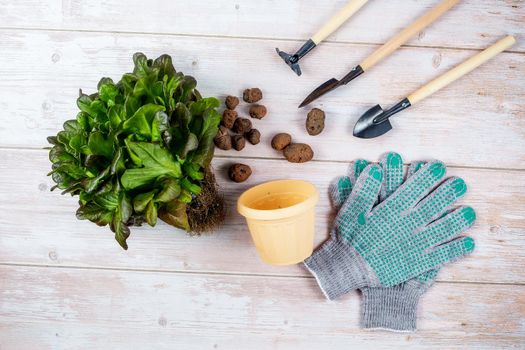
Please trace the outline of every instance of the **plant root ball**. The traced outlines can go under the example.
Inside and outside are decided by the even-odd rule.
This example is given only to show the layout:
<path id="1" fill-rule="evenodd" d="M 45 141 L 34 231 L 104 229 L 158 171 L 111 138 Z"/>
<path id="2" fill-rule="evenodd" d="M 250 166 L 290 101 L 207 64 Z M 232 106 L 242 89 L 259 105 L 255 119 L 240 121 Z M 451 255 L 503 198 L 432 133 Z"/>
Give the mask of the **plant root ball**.
<path id="1" fill-rule="evenodd" d="M 286 159 L 290 162 L 295 163 L 303 163 L 312 160 L 314 153 L 310 146 L 306 144 L 300 143 L 295 143 L 297 144 L 292 144 L 288 146 L 284 149 L 284 155 Z"/>
<path id="2" fill-rule="evenodd" d="M 220 126 L 217 134 L 215 138 L 214 137 L 214 142 L 217 148 L 224 150 L 230 150 L 232 147 L 232 141 L 227 128 L 223 126 Z"/>
<path id="3" fill-rule="evenodd" d="M 233 126 L 232 130 L 237 133 L 240 134 L 244 134 L 248 132 L 252 129 L 252 123 L 249 119 L 245 118 L 237 118 Z"/>
<path id="4" fill-rule="evenodd" d="M 281 151 L 284 149 L 291 143 L 292 139 L 290 134 L 284 133 L 280 133 L 278 134 L 277 134 L 272 138 L 271 145 L 275 150 Z"/>
<path id="5" fill-rule="evenodd" d="M 253 145 L 259 144 L 261 135 L 260 133 L 257 129 L 252 129 L 245 135 L 247 140 Z"/>
<path id="6" fill-rule="evenodd" d="M 250 106 L 249 114 L 252 118 L 261 119 L 265 117 L 267 113 L 267 110 L 265 106 L 263 105 L 257 104 Z"/>
<path id="7" fill-rule="evenodd" d="M 240 151 L 245 147 L 245 140 L 243 136 L 241 135 L 236 135 L 232 137 L 232 141 L 233 147 L 235 150 Z"/>
<path id="8" fill-rule="evenodd" d="M 228 175 L 231 180 L 235 182 L 240 183 L 245 181 L 251 176 L 252 172 L 251 168 L 247 165 L 238 163 L 236 164 L 231 165 L 228 171 Z"/>
<path id="9" fill-rule="evenodd" d="M 313 136 L 318 135 L 323 131 L 325 124 L 325 112 L 317 108 L 313 108 L 307 115 L 306 124 L 306 129 L 309 135 Z"/>
<path id="10" fill-rule="evenodd" d="M 219 192 L 215 177 L 210 167 L 209 166 L 205 168 L 205 176 L 200 185 L 202 189 L 201 194 L 195 197 L 187 206 L 186 210 L 187 212 L 189 225 L 191 229 L 190 235 L 199 235 L 202 233 L 211 233 L 216 230 L 223 221 L 226 215 L 226 208 L 223 197 Z"/>
<path id="11" fill-rule="evenodd" d="M 225 109 L 223 113 L 223 118 L 222 116 L 221 124 L 227 128 L 230 129 L 232 128 L 237 118 L 238 114 L 236 111 L 229 109 Z"/>
<path id="12" fill-rule="evenodd" d="M 228 109 L 233 110 L 236 108 L 239 103 L 239 98 L 238 98 L 234 96 L 227 96 L 225 100 L 225 104 Z"/>
<path id="13" fill-rule="evenodd" d="M 255 103 L 261 100 L 263 97 L 262 91 L 258 88 L 252 88 L 244 90 L 243 95 L 243 100 L 248 103 Z"/>

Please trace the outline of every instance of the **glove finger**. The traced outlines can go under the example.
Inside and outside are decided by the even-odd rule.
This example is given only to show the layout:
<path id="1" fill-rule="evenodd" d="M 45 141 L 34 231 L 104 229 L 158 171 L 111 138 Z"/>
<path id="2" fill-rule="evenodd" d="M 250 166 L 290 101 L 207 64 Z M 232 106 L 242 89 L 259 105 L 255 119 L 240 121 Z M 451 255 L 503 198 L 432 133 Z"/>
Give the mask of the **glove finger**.
<path id="1" fill-rule="evenodd" d="M 352 190 L 352 184 L 349 177 L 345 176 L 341 176 L 336 178 L 330 183 L 329 188 L 329 195 L 333 209 L 337 211 L 340 209 L 350 194 Z"/>
<path id="2" fill-rule="evenodd" d="M 381 158 L 379 163 L 383 169 L 383 184 L 380 192 L 380 196 L 379 200 L 382 201 L 388 197 L 399 188 L 402 184 L 404 179 L 403 174 L 403 161 L 400 155 L 394 152 L 389 152 Z"/>
<path id="3" fill-rule="evenodd" d="M 460 237 L 445 244 L 439 246 L 423 257 L 423 263 L 416 267 L 423 270 L 436 269 L 444 264 L 456 261 L 471 253 L 474 249 L 475 245 L 474 240 L 470 237 Z"/>
<path id="4" fill-rule="evenodd" d="M 423 231 L 417 234 L 414 244 L 422 249 L 434 247 L 455 238 L 472 226 L 476 218 L 476 215 L 474 211 L 471 207 L 464 206 L 459 208 L 433 223 Z"/>
<path id="5" fill-rule="evenodd" d="M 360 159 L 351 163 L 349 167 L 347 176 L 342 176 L 337 178 L 332 181 L 329 187 L 329 193 L 332 205 L 337 212 L 342 206 L 349 196 L 359 176 L 369 163 L 366 160 Z"/>
<path id="6" fill-rule="evenodd" d="M 396 211 L 402 212 L 414 206 L 432 190 L 440 181 L 445 176 L 446 170 L 445 165 L 439 161 L 433 161 L 428 163 L 424 166 L 411 177 L 392 195 L 385 200 L 384 210 L 393 210 L 392 205 L 394 206 Z"/>
<path id="7" fill-rule="evenodd" d="M 415 223 L 417 227 L 427 224 L 437 219 L 445 213 L 447 209 L 453 205 L 456 201 L 466 193 L 467 189 L 466 183 L 461 178 L 453 177 L 444 182 L 417 205 L 412 214 Z"/>
<path id="8" fill-rule="evenodd" d="M 366 215 L 370 212 L 378 197 L 383 175 L 381 167 L 377 165 L 368 165 L 358 179 L 354 189 L 338 214 L 336 218 L 336 224 L 343 227 L 350 226 L 356 221 L 361 224 L 365 223 Z"/>
<path id="9" fill-rule="evenodd" d="M 423 161 L 416 161 L 412 163 L 411 164 L 408 169 L 407 174 L 407 179 L 412 176 L 423 166 L 428 163 Z"/>

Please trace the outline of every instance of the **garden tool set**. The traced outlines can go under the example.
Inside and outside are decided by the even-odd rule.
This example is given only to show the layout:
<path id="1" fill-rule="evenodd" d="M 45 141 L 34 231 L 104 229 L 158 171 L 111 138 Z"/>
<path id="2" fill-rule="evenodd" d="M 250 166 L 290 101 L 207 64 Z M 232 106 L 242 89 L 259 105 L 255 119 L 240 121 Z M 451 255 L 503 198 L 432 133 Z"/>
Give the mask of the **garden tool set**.
<path id="1" fill-rule="evenodd" d="M 372 138 L 381 136 L 393 128 L 389 121 L 390 117 L 418 102 L 463 76 L 503 51 L 511 47 L 515 42 L 514 36 L 507 36 L 490 47 L 469 59 L 458 66 L 422 87 L 386 111 L 382 109 L 380 105 L 375 106 L 362 115 L 355 125 L 353 135 L 360 138 Z M 404 44 L 416 34 L 424 29 L 457 4 L 461 0 L 444 0 L 389 40 L 354 68 L 341 79 L 332 78 L 320 85 L 309 94 L 298 107 L 301 108 L 333 90 L 348 83 L 365 73 Z M 312 49 L 322 40 L 339 27 L 347 19 L 361 7 L 367 1 L 351 1 L 335 16 L 294 55 L 290 55 L 278 50 L 279 54 L 285 61 L 297 74 L 302 75 L 298 63 L 299 59 Z"/>

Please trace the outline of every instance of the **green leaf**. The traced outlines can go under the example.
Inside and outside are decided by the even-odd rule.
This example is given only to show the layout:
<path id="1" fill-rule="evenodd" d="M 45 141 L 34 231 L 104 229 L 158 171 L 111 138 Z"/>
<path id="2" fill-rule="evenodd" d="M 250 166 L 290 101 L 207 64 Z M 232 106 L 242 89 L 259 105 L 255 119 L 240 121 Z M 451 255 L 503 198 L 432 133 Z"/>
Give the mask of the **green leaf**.
<path id="1" fill-rule="evenodd" d="M 153 199 L 155 195 L 155 191 L 149 191 L 151 192 L 142 193 L 136 196 L 133 200 L 133 207 L 136 212 L 141 213 L 145 210 L 149 202 Z"/>
<path id="2" fill-rule="evenodd" d="M 183 178 L 180 183 L 182 188 L 196 195 L 202 194 L 201 193 L 202 190 L 201 187 L 197 185 L 190 182 L 187 178 Z"/>
<path id="3" fill-rule="evenodd" d="M 192 201 L 193 197 L 190 191 L 186 189 L 182 189 L 180 196 L 179 194 L 178 200 L 184 203 L 189 203 Z"/>
<path id="4" fill-rule="evenodd" d="M 84 186 L 85 190 L 87 193 L 91 193 L 96 190 L 99 186 L 109 175 L 110 171 L 110 167 L 108 167 L 95 177 L 91 179 L 87 180 L 84 181 Z"/>
<path id="5" fill-rule="evenodd" d="M 100 99 L 103 101 L 110 107 L 115 105 L 115 100 L 119 93 L 118 87 L 116 86 L 110 78 L 102 78 L 100 82 L 99 81 L 98 90 Z"/>
<path id="6" fill-rule="evenodd" d="M 150 72 L 150 68 L 148 66 L 148 62 L 147 58 L 143 53 L 139 52 L 138 52 L 133 55 L 133 61 L 135 66 L 133 72 L 137 77 L 141 77 L 145 76 Z"/>
<path id="7" fill-rule="evenodd" d="M 169 129 L 169 120 L 168 116 L 165 112 L 161 111 L 160 111 L 155 114 L 152 124 L 151 131 L 152 129 L 152 134 L 151 138 L 152 142 L 156 142 L 161 141 L 161 139 L 162 133 Z"/>
<path id="8" fill-rule="evenodd" d="M 92 100 L 89 96 L 82 94 L 77 100 L 77 105 L 79 109 L 83 112 L 88 114 L 89 115 L 94 116 L 96 113 L 92 110 L 91 106 Z"/>
<path id="9" fill-rule="evenodd" d="M 151 127 L 150 127 L 157 112 L 166 110 L 163 106 L 151 104 L 146 104 L 138 109 L 133 116 L 125 121 L 122 126 L 124 132 L 138 134 L 150 138 L 151 136 Z"/>
<path id="10" fill-rule="evenodd" d="M 113 105 L 108 111 L 108 117 L 110 124 L 112 130 L 114 130 L 118 131 L 121 123 L 125 117 L 124 105 Z"/>
<path id="11" fill-rule="evenodd" d="M 162 189 L 157 195 L 155 199 L 158 202 L 165 203 L 170 202 L 175 199 L 180 195 L 181 189 L 179 185 L 178 180 L 173 178 L 167 178 L 162 181 Z"/>
<path id="12" fill-rule="evenodd" d="M 114 147 L 114 143 L 112 139 L 107 139 L 102 132 L 97 131 L 90 134 L 88 141 L 88 146 L 92 154 L 96 155 L 100 155 L 105 157 L 109 159 L 113 159 Z"/>
<path id="13" fill-rule="evenodd" d="M 147 205 L 145 214 L 146 222 L 152 227 L 156 225 L 157 219 L 157 209 L 156 204 L 152 201 L 150 201 Z"/>
<path id="14" fill-rule="evenodd" d="M 195 116 L 196 115 L 200 116 L 203 115 L 204 111 L 208 109 L 215 109 L 219 107 L 220 106 L 220 102 L 217 98 L 211 97 L 207 98 L 203 98 L 198 101 L 190 103 L 189 107 L 191 114 Z"/>
<path id="15" fill-rule="evenodd" d="M 134 153 L 141 159 L 144 166 L 154 168 L 159 167 L 163 168 L 174 177 L 181 177 L 182 174 L 180 165 L 173 157 L 168 150 L 162 147 L 161 145 L 144 142 L 129 142 L 129 146 Z"/>
<path id="16" fill-rule="evenodd" d="M 123 158 L 123 147 L 119 147 L 116 154 L 115 154 L 110 167 L 110 175 L 114 175 L 118 172 L 125 170 L 125 166 Z"/>
<path id="17" fill-rule="evenodd" d="M 117 215 L 115 215 L 111 223 L 111 228 L 115 233 L 115 238 L 122 248 L 126 250 L 128 249 L 128 246 L 126 241 L 130 234 L 130 230 L 128 226 L 124 223 L 122 222 L 121 218 Z"/>
<path id="18" fill-rule="evenodd" d="M 85 205 L 81 205 L 78 209 L 76 213 L 76 217 L 80 220 L 88 220 L 93 222 L 100 226 L 104 226 L 108 224 L 112 221 L 113 217 L 113 211 L 108 211 L 94 203 L 89 203 Z"/>
<path id="19" fill-rule="evenodd" d="M 178 200 L 175 200 L 168 203 L 160 209 L 158 214 L 159 218 L 168 224 L 185 230 L 190 232 L 190 228 L 186 208 L 186 204 Z"/>
<path id="20" fill-rule="evenodd" d="M 214 149 L 215 149 L 213 141 L 218 131 L 219 124 L 222 117 L 214 110 L 209 109 L 204 113 L 203 117 L 204 121 L 202 129 L 200 134 L 198 147 L 192 155 L 192 161 L 198 164 L 203 168 L 209 165 L 214 154 Z"/>
<path id="21" fill-rule="evenodd" d="M 176 71 L 172 63 L 172 60 L 170 56 L 166 54 L 164 54 L 155 59 L 153 63 L 153 67 L 157 67 L 159 70 L 159 78 L 162 79 L 166 76 L 169 78 L 171 78 L 175 75 Z"/>
<path id="22" fill-rule="evenodd" d="M 178 102 L 187 102 L 191 96 L 193 91 L 195 88 L 197 84 L 196 80 L 191 76 L 185 76 L 181 84 L 181 94 Z"/>
<path id="23" fill-rule="evenodd" d="M 191 179 L 199 181 L 204 179 L 204 172 L 200 171 L 201 167 L 197 164 L 196 163 L 186 162 L 183 166 L 184 173 L 186 173 Z"/>
<path id="24" fill-rule="evenodd" d="M 63 146 L 59 144 L 59 145 L 54 146 L 49 152 L 49 158 L 52 163 L 76 163 L 77 159 L 72 155 L 67 152 Z"/>

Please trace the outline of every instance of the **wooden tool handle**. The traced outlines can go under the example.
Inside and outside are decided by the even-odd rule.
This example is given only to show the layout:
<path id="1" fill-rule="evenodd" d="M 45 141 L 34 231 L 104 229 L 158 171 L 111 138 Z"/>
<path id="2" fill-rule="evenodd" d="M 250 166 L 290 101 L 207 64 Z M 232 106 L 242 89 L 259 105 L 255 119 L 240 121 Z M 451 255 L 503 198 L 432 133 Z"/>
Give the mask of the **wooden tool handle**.
<path id="1" fill-rule="evenodd" d="M 467 60 L 419 89 L 407 97 L 412 105 L 418 102 L 453 82 L 459 78 L 470 72 L 492 58 L 513 45 L 516 39 L 512 36 L 507 36 L 488 48 Z"/>
<path id="2" fill-rule="evenodd" d="M 461 0 L 444 0 L 438 5 L 427 12 L 410 25 L 397 34 L 368 57 L 359 65 L 366 71 L 396 50 L 416 34 L 435 21 L 442 15 L 457 4 Z"/>
<path id="3" fill-rule="evenodd" d="M 310 39 L 317 45 L 332 33 L 336 30 L 349 18 L 368 2 L 368 0 L 351 0 L 336 14 L 315 34 Z"/>

